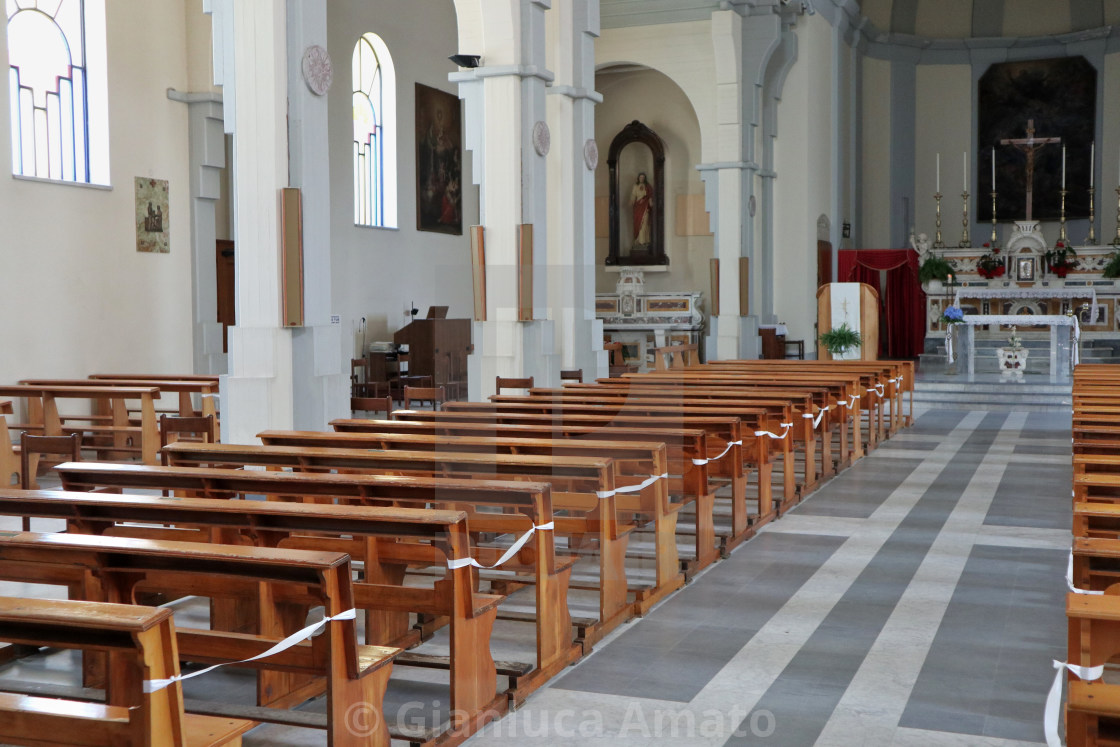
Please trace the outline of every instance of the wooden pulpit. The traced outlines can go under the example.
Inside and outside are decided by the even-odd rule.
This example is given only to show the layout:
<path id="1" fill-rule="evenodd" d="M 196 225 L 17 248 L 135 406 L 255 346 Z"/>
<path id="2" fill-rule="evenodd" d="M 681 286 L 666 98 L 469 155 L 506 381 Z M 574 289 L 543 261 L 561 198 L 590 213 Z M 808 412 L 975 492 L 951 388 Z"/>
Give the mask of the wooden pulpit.
<path id="1" fill-rule="evenodd" d="M 850 328 L 860 333 L 862 344 L 858 351 L 850 351 L 837 359 L 877 360 L 879 344 L 879 295 L 872 286 L 861 283 L 829 283 L 819 287 L 817 292 L 818 334 L 822 334 L 847 323 Z M 817 339 L 817 356 L 819 360 L 829 360 L 834 358 Z"/>

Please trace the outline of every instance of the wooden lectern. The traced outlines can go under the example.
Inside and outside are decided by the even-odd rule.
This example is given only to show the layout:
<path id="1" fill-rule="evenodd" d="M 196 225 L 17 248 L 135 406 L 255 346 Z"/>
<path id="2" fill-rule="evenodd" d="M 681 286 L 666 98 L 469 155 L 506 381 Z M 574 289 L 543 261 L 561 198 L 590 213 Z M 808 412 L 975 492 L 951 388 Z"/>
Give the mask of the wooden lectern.
<path id="1" fill-rule="evenodd" d="M 818 312 L 818 335 L 827 332 L 843 323 L 844 317 L 833 313 L 833 298 L 844 296 L 853 299 L 852 303 L 858 302 L 858 309 L 852 308 L 848 310 L 849 317 L 853 322 L 858 320 L 858 328 L 852 322 L 848 325 L 860 333 L 863 343 L 859 350 L 859 360 L 874 360 L 878 359 L 879 339 L 879 302 L 878 293 L 869 285 L 861 283 L 829 283 L 819 287 L 817 292 Z M 833 358 L 826 348 L 817 340 L 817 356 L 819 360 L 829 360 Z"/>
<path id="2" fill-rule="evenodd" d="M 411 323 L 394 333 L 394 343 L 408 345 L 408 376 L 432 376 L 432 387 L 466 382 L 467 357 L 471 349 L 471 319 L 414 319 Z"/>

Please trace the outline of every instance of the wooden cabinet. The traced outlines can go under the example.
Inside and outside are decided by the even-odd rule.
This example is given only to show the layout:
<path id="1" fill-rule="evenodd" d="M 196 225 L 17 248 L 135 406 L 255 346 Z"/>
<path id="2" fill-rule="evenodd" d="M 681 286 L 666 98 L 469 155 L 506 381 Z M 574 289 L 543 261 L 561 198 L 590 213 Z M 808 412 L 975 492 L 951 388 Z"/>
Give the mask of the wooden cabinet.
<path id="1" fill-rule="evenodd" d="M 394 334 L 394 343 L 408 345 L 408 376 L 432 376 L 432 385 L 464 389 L 467 376 L 467 356 L 471 350 L 471 319 L 417 319 Z"/>

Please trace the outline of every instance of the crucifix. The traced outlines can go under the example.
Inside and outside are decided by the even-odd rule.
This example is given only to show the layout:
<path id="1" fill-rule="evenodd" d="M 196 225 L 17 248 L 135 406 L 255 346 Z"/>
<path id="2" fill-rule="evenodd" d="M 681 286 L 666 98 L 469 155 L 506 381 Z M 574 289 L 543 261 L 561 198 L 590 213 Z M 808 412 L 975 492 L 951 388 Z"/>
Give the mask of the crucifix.
<path id="1" fill-rule="evenodd" d="M 1045 145 L 1060 143 L 1061 137 L 1034 138 L 1035 129 L 1033 119 L 1029 119 L 1027 125 L 1027 137 L 1016 139 L 1004 139 L 1000 141 L 1000 145 L 1011 145 L 1026 154 L 1026 221 L 1032 220 L 1033 195 L 1033 185 L 1035 161 L 1035 153 Z"/>

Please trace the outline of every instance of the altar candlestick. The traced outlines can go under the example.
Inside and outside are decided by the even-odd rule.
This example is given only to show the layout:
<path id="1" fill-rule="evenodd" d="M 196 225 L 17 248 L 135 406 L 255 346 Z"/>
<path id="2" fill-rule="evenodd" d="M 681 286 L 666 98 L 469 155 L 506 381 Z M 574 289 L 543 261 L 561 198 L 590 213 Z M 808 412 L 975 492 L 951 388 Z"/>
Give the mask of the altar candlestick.
<path id="1" fill-rule="evenodd" d="M 939 151 L 936 155 L 936 187 L 935 191 L 940 193 L 940 155 Z"/>
<path id="2" fill-rule="evenodd" d="M 963 182 L 962 187 L 964 191 L 968 191 L 968 155 L 966 150 L 963 154 Z"/>
<path id="3" fill-rule="evenodd" d="M 994 193 L 996 191 L 995 180 L 995 150 L 992 146 L 991 153 L 991 189 Z"/>
<path id="4" fill-rule="evenodd" d="M 1091 143 L 1090 162 L 1090 182 L 1089 186 L 1091 190 L 1094 186 L 1095 158 L 1095 141 Z"/>
<path id="5" fill-rule="evenodd" d="M 1067 146 L 1063 145 L 1062 150 L 1062 171 L 1061 188 L 1064 190 L 1066 187 L 1066 147 Z"/>

